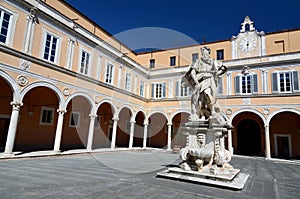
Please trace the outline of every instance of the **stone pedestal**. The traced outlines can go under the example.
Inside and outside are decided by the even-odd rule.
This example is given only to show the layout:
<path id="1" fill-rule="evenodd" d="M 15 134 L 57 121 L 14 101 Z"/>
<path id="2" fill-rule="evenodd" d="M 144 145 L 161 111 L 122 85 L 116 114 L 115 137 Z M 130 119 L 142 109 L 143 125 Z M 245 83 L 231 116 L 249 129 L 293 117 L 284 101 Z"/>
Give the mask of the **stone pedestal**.
<path id="1" fill-rule="evenodd" d="M 247 180 L 249 175 L 240 173 L 240 169 L 234 169 L 229 163 L 231 159 L 231 154 L 224 146 L 224 137 L 233 127 L 226 124 L 223 124 L 213 117 L 204 121 L 191 121 L 181 126 L 186 135 L 186 146 L 180 150 L 180 157 L 182 161 L 178 166 L 178 168 L 169 168 L 157 174 L 157 176 L 180 180 L 190 181 L 196 183 L 208 184 L 213 186 L 217 186 L 225 188 L 236 189 L 238 190 L 243 188 Z"/>

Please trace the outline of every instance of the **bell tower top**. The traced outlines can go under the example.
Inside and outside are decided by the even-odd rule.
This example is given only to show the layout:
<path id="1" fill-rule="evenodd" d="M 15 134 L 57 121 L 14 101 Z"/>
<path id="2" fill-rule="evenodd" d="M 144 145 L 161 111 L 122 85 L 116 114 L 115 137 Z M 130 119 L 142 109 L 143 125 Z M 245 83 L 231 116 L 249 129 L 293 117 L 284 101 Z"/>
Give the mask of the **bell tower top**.
<path id="1" fill-rule="evenodd" d="M 246 16 L 243 23 L 241 24 L 241 28 L 240 33 L 243 33 L 251 31 L 251 32 L 254 31 L 255 31 L 254 22 L 250 20 L 249 16 Z"/>

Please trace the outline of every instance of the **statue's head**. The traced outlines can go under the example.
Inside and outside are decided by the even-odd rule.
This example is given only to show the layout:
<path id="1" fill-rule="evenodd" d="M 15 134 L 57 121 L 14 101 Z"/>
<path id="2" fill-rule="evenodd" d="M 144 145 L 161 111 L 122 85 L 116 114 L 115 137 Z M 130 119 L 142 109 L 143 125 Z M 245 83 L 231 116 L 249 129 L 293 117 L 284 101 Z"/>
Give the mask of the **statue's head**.
<path id="1" fill-rule="evenodd" d="M 209 55 L 211 53 L 211 49 L 209 47 L 205 46 L 201 48 L 201 52 L 204 53 L 202 52 L 207 51 Z"/>

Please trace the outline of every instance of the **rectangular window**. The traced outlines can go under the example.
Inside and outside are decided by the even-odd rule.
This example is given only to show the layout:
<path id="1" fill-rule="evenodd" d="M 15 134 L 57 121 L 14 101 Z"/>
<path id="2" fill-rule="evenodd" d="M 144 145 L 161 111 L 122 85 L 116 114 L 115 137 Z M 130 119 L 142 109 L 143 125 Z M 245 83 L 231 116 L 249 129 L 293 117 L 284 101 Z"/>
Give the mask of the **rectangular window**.
<path id="1" fill-rule="evenodd" d="M 54 110 L 53 108 L 46 107 L 42 107 L 41 111 L 40 124 L 45 125 L 51 125 L 53 124 Z"/>
<path id="2" fill-rule="evenodd" d="M 131 91 L 131 74 L 127 73 L 125 79 L 125 90 L 127 91 Z"/>
<path id="3" fill-rule="evenodd" d="M 47 32 L 45 44 L 43 57 L 44 59 L 49 61 L 51 62 L 55 62 L 56 60 L 56 55 L 58 47 L 58 38 L 48 33 Z"/>
<path id="4" fill-rule="evenodd" d="M 224 49 L 221 49 L 216 51 L 217 56 L 217 60 L 224 60 Z"/>
<path id="5" fill-rule="evenodd" d="M 273 73 L 272 76 L 272 88 L 273 92 L 289 93 L 290 92 L 299 91 L 299 82 L 298 71 L 289 71 L 287 72 L 281 72 Z"/>
<path id="6" fill-rule="evenodd" d="M 199 56 L 198 53 L 193 53 L 192 56 L 192 63 L 196 62 L 196 60 L 197 60 Z"/>
<path id="7" fill-rule="evenodd" d="M 152 98 L 158 99 L 161 98 L 165 98 L 166 96 L 166 83 L 154 83 L 156 84 L 152 84 Z"/>
<path id="8" fill-rule="evenodd" d="M 82 50 L 81 54 L 80 69 L 80 73 L 87 75 L 88 75 L 89 71 L 90 55 L 90 54 L 85 51 Z"/>
<path id="9" fill-rule="evenodd" d="M 257 74 L 251 74 L 253 75 L 236 76 L 235 79 L 235 93 L 238 94 L 253 94 L 258 93 L 258 87 Z"/>
<path id="10" fill-rule="evenodd" d="M 70 121 L 69 126 L 72 127 L 78 127 L 79 125 L 80 117 L 80 113 L 76 112 L 71 112 Z"/>
<path id="11" fill-rule="evenodd" d="M 145 84 L 142 80 L 140 83 L 140 96 L 143 97 L 144 97 L 144 94 Z"/>
<path id="12" fill-rule="evenodd" d="M 172 56 L 171 58 L 170 56 L 170 66 L 175 66 L 176 64 L 176 56 Z"/>
<path id="13" fill-rule="evenodd" d="M 182 87 L 182 82 L 180 81 L 176 81 L 176 97 L 186 97 L 191 95 L 191 92 L 190 87 Z"/>
<path id="14" fill-rule="evenodd" d="M 106 74 L 105 78 L 106 76 L 105 81 L 106 83 L 111 84 L 113 83 L 113 72 L 114 66 L 112 64 L 108 63 L 106 67 Z"/>
<path id="15" fill-rule="evenodd" d="M 0 42 L 5 43 L 7 43 L 8 39 L 7 39 L 9 35 L 9 31 L 11 20 L 11 15 L 8 13 L 0 9 Z"/>
<path id="16" fill-rule="evenodd" d="M 150 68 L 155 68 L 155 59 L 150 59 Z"/>

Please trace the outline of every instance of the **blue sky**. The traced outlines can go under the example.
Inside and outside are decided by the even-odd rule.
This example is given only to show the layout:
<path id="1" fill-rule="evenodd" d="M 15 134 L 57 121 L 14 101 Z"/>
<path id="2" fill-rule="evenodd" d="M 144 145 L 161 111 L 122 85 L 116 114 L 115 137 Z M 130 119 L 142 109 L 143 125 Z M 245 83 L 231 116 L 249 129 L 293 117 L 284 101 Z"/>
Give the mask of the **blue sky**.
<path id="1" fill-rule="evenodd" d="M 158 0 L 145 1 L 139 0 L 129 0 L 125 1 L 111 0 L 107 1 L 103 0 L 66 0 L 67 2 L 87 16 L 111 34 L 114 35 L 131 48 L 137 48 L 139 44 L 141 48 L 158 46 L 158 48 L 169 47 L 179 45 L 187 45 L 191 44 L 190 38 L 196 42 L 203 42 L 203 37 L 208 42 L 222 40 L 231 38 L 233 35 L 237 35 L 240 29 L 240 25 L 247 14 L 254 22 L 255 27 L 258 31 L 271 32 L 294 28 L 300 28 L 300 9 L 297 0 L 273 1 L 253 0 L 249 1 L 237 0 L 218 1 L 210 0 L 174 0 L 170 1 Z M 138 44 L 131 44 L 132 40 L 146 40 L 153 35 L 155 35 L 155 38 L 149 39 L 148 43 Z M 166 29 L 171 31 L 169 36 L 161 36 L 156 33 Z M 141 29 L 144 27 L 157 27 L 154 34 L 150 33 L 153 29 Z M 149 34 L 140 33 L 140 30 L 150 30 Z"/>

